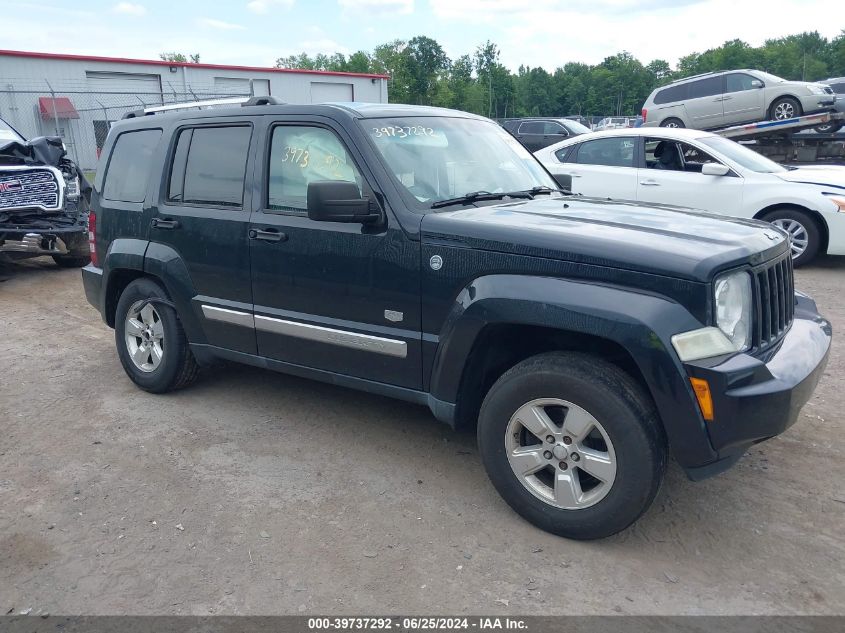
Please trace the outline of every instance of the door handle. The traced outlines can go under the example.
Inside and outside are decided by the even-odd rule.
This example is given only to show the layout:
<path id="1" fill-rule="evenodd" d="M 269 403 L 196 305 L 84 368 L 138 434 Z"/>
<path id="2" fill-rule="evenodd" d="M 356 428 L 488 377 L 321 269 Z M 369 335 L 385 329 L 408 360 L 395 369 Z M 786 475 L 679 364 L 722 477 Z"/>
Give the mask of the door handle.
<path id="1" fill-rule="evenodd" d="M 281 242 L 287 240 L 287 235 L 275 229 L 250 229 L 248 234 L 250 239 L 272 242 Z"/>
<path id="2" fill-rule="evenodd" d="M 151 227 L 161 229 L 171 230 L 180 228 L 180 224 L 178 220 L 176 220 L 169 218 L 153 218 L 151 222 Z"/>
<path id="3" fill-rule="evenodd" d="M 654 180 L 644 180 L 639 182 L 640 185 L 647 186 L 661 186 L 659 185 L 661 184 Z"/>
<path id="4" fill-rule="evenodd" d="M 723 101 L 731 100 L 733 98 L 729 96 L 725 96 L 727 97 L 723 97 L 722 100 Z"/>

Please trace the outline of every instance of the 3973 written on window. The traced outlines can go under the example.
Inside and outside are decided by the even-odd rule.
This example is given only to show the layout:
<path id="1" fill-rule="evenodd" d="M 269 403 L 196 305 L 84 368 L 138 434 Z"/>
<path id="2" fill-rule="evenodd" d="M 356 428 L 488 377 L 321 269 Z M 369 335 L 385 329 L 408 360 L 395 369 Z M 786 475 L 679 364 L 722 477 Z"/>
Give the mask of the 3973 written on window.
<path id="1" fill-rule="evenodd" d="M 307 207 L 307 189 L 309 183 L 329 180 L 355 182 L 361 191 L 362 179 L 346 149 L 333 132 L 324 128 L 295 126 L 278 126 L 273 131 L 270 151 L 268 195 L 268 207 L 273 210 L 304 214 Z"/>

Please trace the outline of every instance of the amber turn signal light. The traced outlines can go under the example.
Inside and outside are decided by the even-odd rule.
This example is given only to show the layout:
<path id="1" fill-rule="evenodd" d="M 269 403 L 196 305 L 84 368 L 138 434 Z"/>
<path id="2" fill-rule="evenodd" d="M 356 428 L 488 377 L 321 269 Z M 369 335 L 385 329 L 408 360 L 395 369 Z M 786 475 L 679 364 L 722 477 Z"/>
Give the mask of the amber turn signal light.
<path id="1" fill-rule="evenodd" d="M 709 384 L 706 380 L 698 378 L 691 377 L 690 381 L 696 396 L 703 418 L 707 421 L 712 421 L 714 418 L 714 409 Z"/>

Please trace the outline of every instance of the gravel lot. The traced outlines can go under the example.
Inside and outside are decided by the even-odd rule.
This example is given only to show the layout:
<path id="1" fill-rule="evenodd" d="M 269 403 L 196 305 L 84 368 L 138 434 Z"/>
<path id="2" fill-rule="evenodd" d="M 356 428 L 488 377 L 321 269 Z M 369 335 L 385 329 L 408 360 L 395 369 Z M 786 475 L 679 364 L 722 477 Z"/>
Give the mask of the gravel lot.
<path id="1" fill-rule="evenodd" d="M 674 465 L 653 507 L 634 528 L 602 542 L 578 543 L 547 535 L 523 521 L 501 501 L 483 473 L 472 433 L 456 433 L 436 422 L 424 408 L 247 367 L 227 366 L 205 374 L 195 386 L 175 394 L 154 397 L 135 388 L 124 375 L 114 351 L 113 334 L 85 300 L 78 270 L 59 270 L 46 258 L 0 270 L 0 366 L 0 613 L 27 609 L 54 614 L 508 613 L 525 614 L 824 614 L 845 613 L 845 406 L 845 342 L 836 337 L 826 376 L 796 425 L 782 436 L 756 447 L 730 472 L 694 485 Z M 845 320 L 845 258 L 830 258 L 797 273 L 798 287 L 814 296 L 838 333 Z"/>

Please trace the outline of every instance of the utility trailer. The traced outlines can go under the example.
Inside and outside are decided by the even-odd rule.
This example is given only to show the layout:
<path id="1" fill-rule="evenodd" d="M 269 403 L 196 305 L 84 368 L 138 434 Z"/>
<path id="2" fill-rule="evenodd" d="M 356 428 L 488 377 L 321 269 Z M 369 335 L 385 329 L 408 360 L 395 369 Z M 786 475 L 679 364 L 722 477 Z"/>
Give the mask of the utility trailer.
<path id="1" fill-rule="evenodd" d="M 821 113 L 774 121 L 767 121 L 712 130 L 717 134 L 736 141 L 777 162 L 816 162 L 830 160 L 845 160 L 845 133 L 816 133 L 813 128 L 835 121 L 845 121 L 845 113 Z"/>

